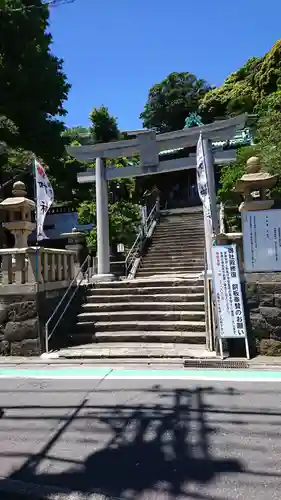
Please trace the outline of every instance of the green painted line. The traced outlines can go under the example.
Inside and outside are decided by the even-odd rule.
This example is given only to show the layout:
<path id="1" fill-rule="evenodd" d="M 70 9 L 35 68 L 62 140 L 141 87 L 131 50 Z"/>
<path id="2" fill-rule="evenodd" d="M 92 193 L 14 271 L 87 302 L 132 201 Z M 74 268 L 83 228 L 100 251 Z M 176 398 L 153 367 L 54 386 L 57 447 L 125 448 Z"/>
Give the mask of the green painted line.
<path id="1" fill-rule="evenodd" d="M 279 371 L 248 370 L 238 369 L 233 370 L 229 369 L 197 369 L 163 370 L 151 369 L 147 370 L 119 369 L 115 369 L 108 375 L 107 379 L 126 378 L 169 378 L 167 377 L 176 378 L 182 378 L 182 379 L 191 377 L 200 379 L 201 378 L 205 380 L 206 378 L 215 379 L 231 378 L 234 380 L 244 381 L 263 378 L 261 379 L 268 380 L 274 378 L 281 381 L 281 370 Z"/>
<path id="2" fill-rule="evenodd" d="M 20 368 L 14 367 L 16 368 L 0 368 L 0 377 L 13 377 L 26 378 L 24 377 L 37 378 L 39 377 L 44 378 L 62 378 L 71 377 L 73 378 L 78 377 L 103 378 L 111 371 L 110 368 L 85 368 L 81 367 L 77 368 L 68 367 L 68 368 L 31 369 L 27 368 L 26 369 Z"/>
<path id="3" fill-rule="evenodd" d="M 39 368 L 35 369 L 25 368 L 0 368 L 0 378 L 17 378 L 71 380 L 95 379 L 100 380 L 104 379 L 109 380 L 164 380 L 168 379 L 181 380 L 190 380 L 248 382 L 281 382 L 281 371 L 274 370 L 270 371 L 264 370 L 249 370 L 211 369 L 157 369 L 126 369 L 95 367 L 68 367 L 66 368 Z"/>

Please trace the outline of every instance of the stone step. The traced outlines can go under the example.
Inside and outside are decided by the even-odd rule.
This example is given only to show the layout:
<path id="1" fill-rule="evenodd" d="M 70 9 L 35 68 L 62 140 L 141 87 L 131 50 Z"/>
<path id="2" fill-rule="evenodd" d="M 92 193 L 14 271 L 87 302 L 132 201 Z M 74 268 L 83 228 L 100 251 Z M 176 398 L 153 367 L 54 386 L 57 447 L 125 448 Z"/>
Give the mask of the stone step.
<path id="1" fill-rule="evenodd" d="M 155 239 L 159 239 L 159 240 L 168 238 L 172 237 L 178 239 L 183 238 L 188 239 L 189 236 L 195 235 L 199 238 L 205 239 L 204 238 L 204 232 L 195 228 L 190 228 L 189 230 L 185 229 L 183 229 L 179 231 L 169 231 L 161 232 L 157 230 L 153 233 L 152 237 L 153 241 Z"/>
<path id="2" fill-rule="evenodd" d="M 155 227 L 155 232 L 162 232 L 166 231 L 168 232 L 172 231 L 176 232 L 180 232 L 184 230 L 190 230 L 195 229 L 204 232 L 204 222 L 200 220 L 195 220 L 190 223 L 170 224 L 165 225 L 161 223 Z"/>
<path id="3" fill-rule="evenodd" d="M 158 278 L 157 281 L 149 279 L 142 279 L 122 280 L 107 282 L 99 282 L 94 285 L 96 289 L 110 288 L 112 289 L 116 288 L 121 289 L 126 289 L 128 290 L 136 288 L 155 287 L 163 287 L 167 286 L 169 287 L 202 285 L 204 281 L 202 277 L 198 277 L 195 273 L 190 273 L 190 276 L 182 278 L 180 277 L 168 277 Z"/>
<path id="4" fill-rule="evenodd" d="M 169 244 L 165 245 L 165 249 L 152 246 L 148 249 L 146 254 L 145 257 L 150 257 L 151 255 L 154 259 L 156 253 L 157 254 L 162 254 L 166 256 L 166 258 L 175 259 L 181 258 L 192 259 L 202 258 L 202 255 L 204 255 L 204 247 L 203 245 L 199 247 L 193 248 L 192 249 L 186 248 L 183 250 L 176 250 L 178 249 L 171 250 Z"/>
<path id="5" fill-rule="evenodd" d="M 198 273 L 198 274 L 203 272 L 204 268 L 202 266 L 200 267 L 188 267 L 190 266 L 183 267 L 176 269 L 169 268 L 169 266 L 163 266 L 163 268 L 152 269 L 145 266 L 143 267 L 138 269 L 137 272 L 137 277 L 139 278 L 152 277 L 159 277 L 165 275 L 165 276 L 170 274 L 177 275 L 181 276 L 190 271 L 193 270 Z"/>
<path id="6" fill-rule="evenodd" d="M 148 251 L 151 253 L 157 251 L 165 252 L 169 251 L 169 253 L 177 253 L 177 254 L 188 251 L 191 252 L 202 251 L 205 247 L 205 243 L 202 241 L 194 240 L 190 240 L 187 242 L 179 242 L 177 243 L 173 240 L 167 240 L 166 242 L 162 241 L 152 241 Z"/>
<path id="7" fill-rule="evenodd" d="M 204 358 L 210 355 L 207 351 L 204 344 L 192 344 L 192 345 L 180 343 L 175 344 L 173 343 L 165 343 L 162 345 L 158 342 L 149 344 L 137 342 L 122 344 L 115 343 L 89 343 L 86 345 L 79 345 L 79 347 L 70 347 L 61 349 L 56 353 L 56 357 L 64 359 L 81 359 L 85 358 L 92 359 L 100 359 L 104 360 L 105 358 L 125 361 L 129 359 L 148 359 L 166 359 L 170 360 L 174 359 L 197 358 Z"/>
<path id="8" fill-rule="evenodd" d="M 87 303 L 100 304 L 112 304 L 116 306 L 120 303 L 128 305 L 130 302 L 140 300 L 142 304 L 147 303 L 153 304 L 153 308 L 157 302 L 162 303 L 170 303 L 174 302 L 179 303 L 183 303 L 183 307 L 185 303 L 193 302 L 193 304 L 198 303 L 204 303 L 204 287 L 199 287 L 202 291 L 190 293 L 173 293 L 174 288 L 171 293 L 165 293 L 145 294 L 140 294 L 140 298 L 138 298 L 137 294 L 124 294 L 116 295 L 112 294 L 106 295 L 98 295 L 88 294 L 87 299 Z"/>
<path id="9" fill-rule="evenodd" d="M 161 235 L 161 236 L 156 234 L 152 236 L 151 240 L 151 244 L 162 244 L 168 241 L 179 243 L 186 244 L 194 242 L 198 242 L 202 244 L 205 242 L 205 238 L 201 235 L 198 235 L 192 231 L 188 233 L 187 232 L 180 234 L 175 235 L 173 234 L 165 235 Z"/>
<path id="10" fill-rule="evenodd" d="M 127 308 L 122 310 L 102 311 L 93 312 L 89 311 L 78 314 L 78 322 L 92 322 L 94 326 L 98 322 L 106 320 L 111 323 L 122 321 L 122 322 L 141 321 L 176 321 L 205 321 L 205 311 L 181 310 L 160 310 L 140 310 L 128 310 Z"/>
<path id="11" fill-rule="evenodd" d="M 171 257 L 179 259 L 185 257 L 192 257 L 196 258 L 204 256 L 204 246 L 191 249 L 188 245 L 183 248 L 175 248 L 168 243 L 164 246 L 154 246 L 149 249 L 146 254 L 148 256 L 153 256 L 151 257 L 159 256 L 163 256 L 163 259 L 167 257 Z"/>
<path id="12" fill-rule="evenodd" d="M 165 238 L 161 239 L 162 240 L 153 239 L 150 244 L 150 249 L 155 248 L 167 249 L 167 245 L 170 250 L 177 252 L 181 249 L 187 249 L 194 250 L 204 248 L 205 244 L 204 240 L 200 240 L 195 236 L 191 235 L 188 239 Z"/>
<path id="13" fill-rule="evenodd" d="M 155 231 L 164 231 L 175 230 L 175 231 L 187 228 L 187 229 L 192 228 L 200 229 L 200 230 L 204 231 L 204 221 L 200 219 L 194 219 L 194 220 L 187 222 L 177 223 L 171 223 L 165 224 L 161 222 L 155 227 Z"/>
<path id="14" fill-rule="evenodd" d="M 205 244 L 205 238 L 195 235 L 191 232 L 190 234 L 185 233 L 185 235 L 179 236 L 171 236 L 158 238 L 156 235 L 152 237 L 150 245 L 166 245 L 168 240 L 172 246 L 177 247 L 178 245 L 183 246 L 189 245 L 194 246 L 201 245 L 201 246 Z"/>
<path id="15" fill-rule="evenodd" d="M 170 217 L 164 216 L 166 217 L 160 217 L 160 221 L 159 225 L 161 226 L 168 225 L 176 225 L 192 223 L 194 221 L 203 221 L 204 219 L 203 213 L 199 213 L 191 215 L 184 217 L 180 217 L 174 218 L 176 217 Z"/>
<path id="16" fill-rule="evenodd" d="M 174 255 L 178 255 L 185 252 L 189 252 L 194 253 L 203 252 L 205 245 L 201 242 L 190 241 L 189 243 L 179 243 L 177 244 L 173 241 L 167 241 L 166 243 L 162 242 L 152 243 L 147 252 L 151 254 L 156 252 L 167 253 Z"/>
<path id="17" fill-rule="evenodd" d="M 142 258 L 141 264 L 151 267 L 159 267 L 165 265 L 172 266 L 176 264 L 174 263 L 180 263 L 180 265 L 191 265 L 195 264 L 196 265 L 203 266 L 204 268 L 204 260 L 203 256 L 193 256 L 193 254 L 187 257 L 181 258 L 177 256 L 171 255 L 169 256 L 165 259 L 157 258 L 157 256 L 152 256 L 152 257 L 148 254 Z"/>
<path id="18" fill-rule="evenodd" d="M 200 284 L 192 284 L 180 286 L 162 286 L 158 286 L 154 284 L 154 286 L 139 287 L 117 288 L 99 288 L 93 288 L 88 290 L 88 298 L 91 296 L 95 297 L 96 296 L 115 296 L 128 295 L 133 296 L 137 295 L 144 296 L 153 296 L 161 294 L 167 295 L 184 294 L 184 295 L 193 294 L 204 293 L 204 284 L 201 279 Z"/>
<path id="19" fill-rule="evenodd" d="M 186 271 L 195 272 L 201 272 L 204 268 L 204 261 L 200 263 L 193 262 L 187 261 L 186 263 L 182 263 L 180 260 L 177 264 L 169 262 L 164 260 L 156 263 L 151 263 L 144 261 L 142 261 L 138 270 L 138 271 L 142 270 L 154 272 L 170 272 L 168 273 L 177 272 L 182 272 Z"/>
<path id="20" fill-rule="evenodd" d="M 115 342 L 119 343 L 136 342 L 146 342 L 147 344 L 155 342 L 172 343 L 179 343 L 177 342 L 193 344 L 205 343 L 206 339 L 205 331 L 199 332 L 188 331 L 180 332 L 158 331 L 153 332 L 143 331 L 123 331 L 110 332 L 106 331 L 104 332 L 98 332 L 91 334 L 86 334 L 74 333 L 69 336 L 72 344 L 78 345 L 82 343 L 93 342 L 99 343 L 100 342 Z"/>
<path id="21" fill-rule="evenodd" d="M 168 235 L 172 234 L 176 236 L 182 234 L 186 234 L 190 233 L 194 231 L 199 234 L 204 235 L 204 227 L 202 227 L 198 223 L 193 225 L 188 226 L 184 226 L 182 225 L 178 227 L 170 227 L 164 228 L 160 226 L 156 226 L 154 230 L 153 235 Z"/>
<path id="22" fill-rule="evenodd" d="M 170 220 L 172 219 L 160 219 L 160 221 L 157 226 L 158 227 L 163 228 L 168 227 L 166 228 L 173 227 L 179 227 L 189 225 L 195 225 L 199 223 L 201 223 L 203 227 L 204 225 L 204 219 L 202 216 L 198 215 L 197 216 L 180 219 Z"/>
<path id="23" fill-rule="evenodd" d="M 160 311 L 164 312 L 171 311 L 203 311 L 204 314 L 204 301 L 185 301 L 173 302 L 166 300 L 162 302 L 158 301 L 135 301 L 109 302 L 100 302 L 96 301 L 86 302 L 82 307 L 83 312 L 100 312 L 104 311 L 110 313 L 110 315 L 113 310 L 114 312 L 121 311 L 146 311 L 150 309 L 154 311 Z"/>
<path id="24" fill-rule="evenodd" d="M 183 275 L 187 272 L 189 272 L 193 270 L 198 273 L 200 273 L 203 271 L 203 267 L 198 268 L 188 267 L 188 266 L 184 268 L 184 267 L 177 269 L 172 269 L 168 270 L 170 269 L 166 266 L 161 269 L 156 269 L 158 270 L 152 269 L 140 268 L 137 272 L 137 277 L 141 278 L 142 277 L 148 277 L 161 276 L 169 274 L 169 273 Z"/>
<path id="25" fill-rule="evenodd" d="M 76 326 L 77 330 L 92 333 L 93 334 L 99 332 L 106 332 L 139 331 L 147 331 L 152 332 L 159 331 L 182 332 L 186 331 L 191 332 L 205 332 L 205 321 L 195 321 L 179 320 L 175 321 L 151 320 L 141 321 L 134 319 L 130 321 L 99 321 L 95 323 L 91 321 L 78 321 Z"/>
<path id="26" fill-rule="evenodd" d="M 180 236 L 176 237 L 172 236 L 171 237 L 163 238 L 152 237 L 151 244 L 152 245 L 161 245 L 165 246 L 168 240 L 175 248 L 177 248 L 179 244 L 179 247 L 188 245 L 192 247 L 201 246 L 205 244 L 205 239 L 201 237 L 199 237 L 191 233 L 189 235 L 185 234 L 185 236 Z"/>
<path id="27" fill-rule="evenodd" d="M 151 239 L 160 239 L 158 240 L 170 238 L 172 237 L 176 239 L 185 238 L 183 239 L 188 240 L 192 235 L 196 234 L 196 236 L 200 239 L 204 240 L 204 237 L 205 239 L 204 233 L 200 232 L 195 229 L 186 230 L 182 229 L 181 231 L 175 232 L 169 232 L 160 234 L 157 231 L 153 233 Z"/>

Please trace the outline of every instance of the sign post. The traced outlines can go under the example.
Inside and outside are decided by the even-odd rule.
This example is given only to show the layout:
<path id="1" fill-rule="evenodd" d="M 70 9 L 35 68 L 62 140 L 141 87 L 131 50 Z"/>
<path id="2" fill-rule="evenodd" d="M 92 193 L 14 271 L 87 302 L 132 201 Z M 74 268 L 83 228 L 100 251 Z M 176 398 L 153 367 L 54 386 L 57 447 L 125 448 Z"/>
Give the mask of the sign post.
<path id="1" fill-rule="evenodd" d="M 223 348 L 222 339 L 237 338 L 244 339 L 247 359 L 250 359 L 249 347 L 247 335 L 244 311 L 240 280 L 236 245 L 220 245 L 212 248 L 213 283 L 215 295 L 218 323 L 218 337 L 221 357 L 223 360 Z"/>

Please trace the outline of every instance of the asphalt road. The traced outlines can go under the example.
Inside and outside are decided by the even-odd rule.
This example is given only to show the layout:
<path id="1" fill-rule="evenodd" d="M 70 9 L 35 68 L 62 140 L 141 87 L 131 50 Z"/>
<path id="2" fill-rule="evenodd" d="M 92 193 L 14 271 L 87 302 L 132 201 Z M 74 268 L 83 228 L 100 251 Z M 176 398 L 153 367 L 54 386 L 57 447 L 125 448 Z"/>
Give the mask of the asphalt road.
<path id="1" fill-rule="evenodd" d="M 9 493 L 0 492 L 0 500 L 13 500 L 32 499 L 32 491 L 20 494 L 22 484 L 30 483 L 40 485 L 39 489 L 44 492 L 42 485 L 52 486 L 49 498 L 72 499 L 181 500 L 185 499 L 204 500 L 280 500 L 281 474 L 281 383 L 263 383 L 211 382 L 180 380 L 48 380 L 0 379 L 0 477 L 0 489 L 12 489 Z M 18 484 L 18 495 L 13 489 Z"/>

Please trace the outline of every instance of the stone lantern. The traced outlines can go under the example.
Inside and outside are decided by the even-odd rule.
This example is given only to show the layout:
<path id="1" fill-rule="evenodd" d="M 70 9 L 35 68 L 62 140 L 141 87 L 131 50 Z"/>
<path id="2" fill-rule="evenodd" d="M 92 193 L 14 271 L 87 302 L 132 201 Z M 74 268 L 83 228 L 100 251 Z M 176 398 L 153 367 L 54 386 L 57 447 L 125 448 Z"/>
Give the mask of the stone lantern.
<path id="1" fill-rule="evenodd" d="M 246 172 L 236 183 L 234 190 L 236 192 L 243 195 L 244 201 L 239 205 L 239 212 L 248 211 L 267 210 L 273 206 L 274 202 L 270 197 L 269 190 L 274 187 L 277 181 L 278 177 L 277 175 L 272 175 L 266 172 L 262 172 L 259 157 L 252 157 L 247 161 Z"/>
<path id="2" fill-rule="evenodd" d="M 15 197 L 7 198 L 0 203 L 0 209 L 5 210 L 7 214 L 8 221 L 3 223 L 3 227 L 9 230 L 13 235 L 15 239 L 14 248 L 26 248 L 28 245 L 27 241 L 30 234 L 32 233 L 36 226 L 32 221 L 31 217 L 32 213 L 35 209 L 35 202 L 27 198 L 26 197 L 26 188 L 24 182 L 18 181 L 13 184 L 13 188 L 12 192 Z"/>

